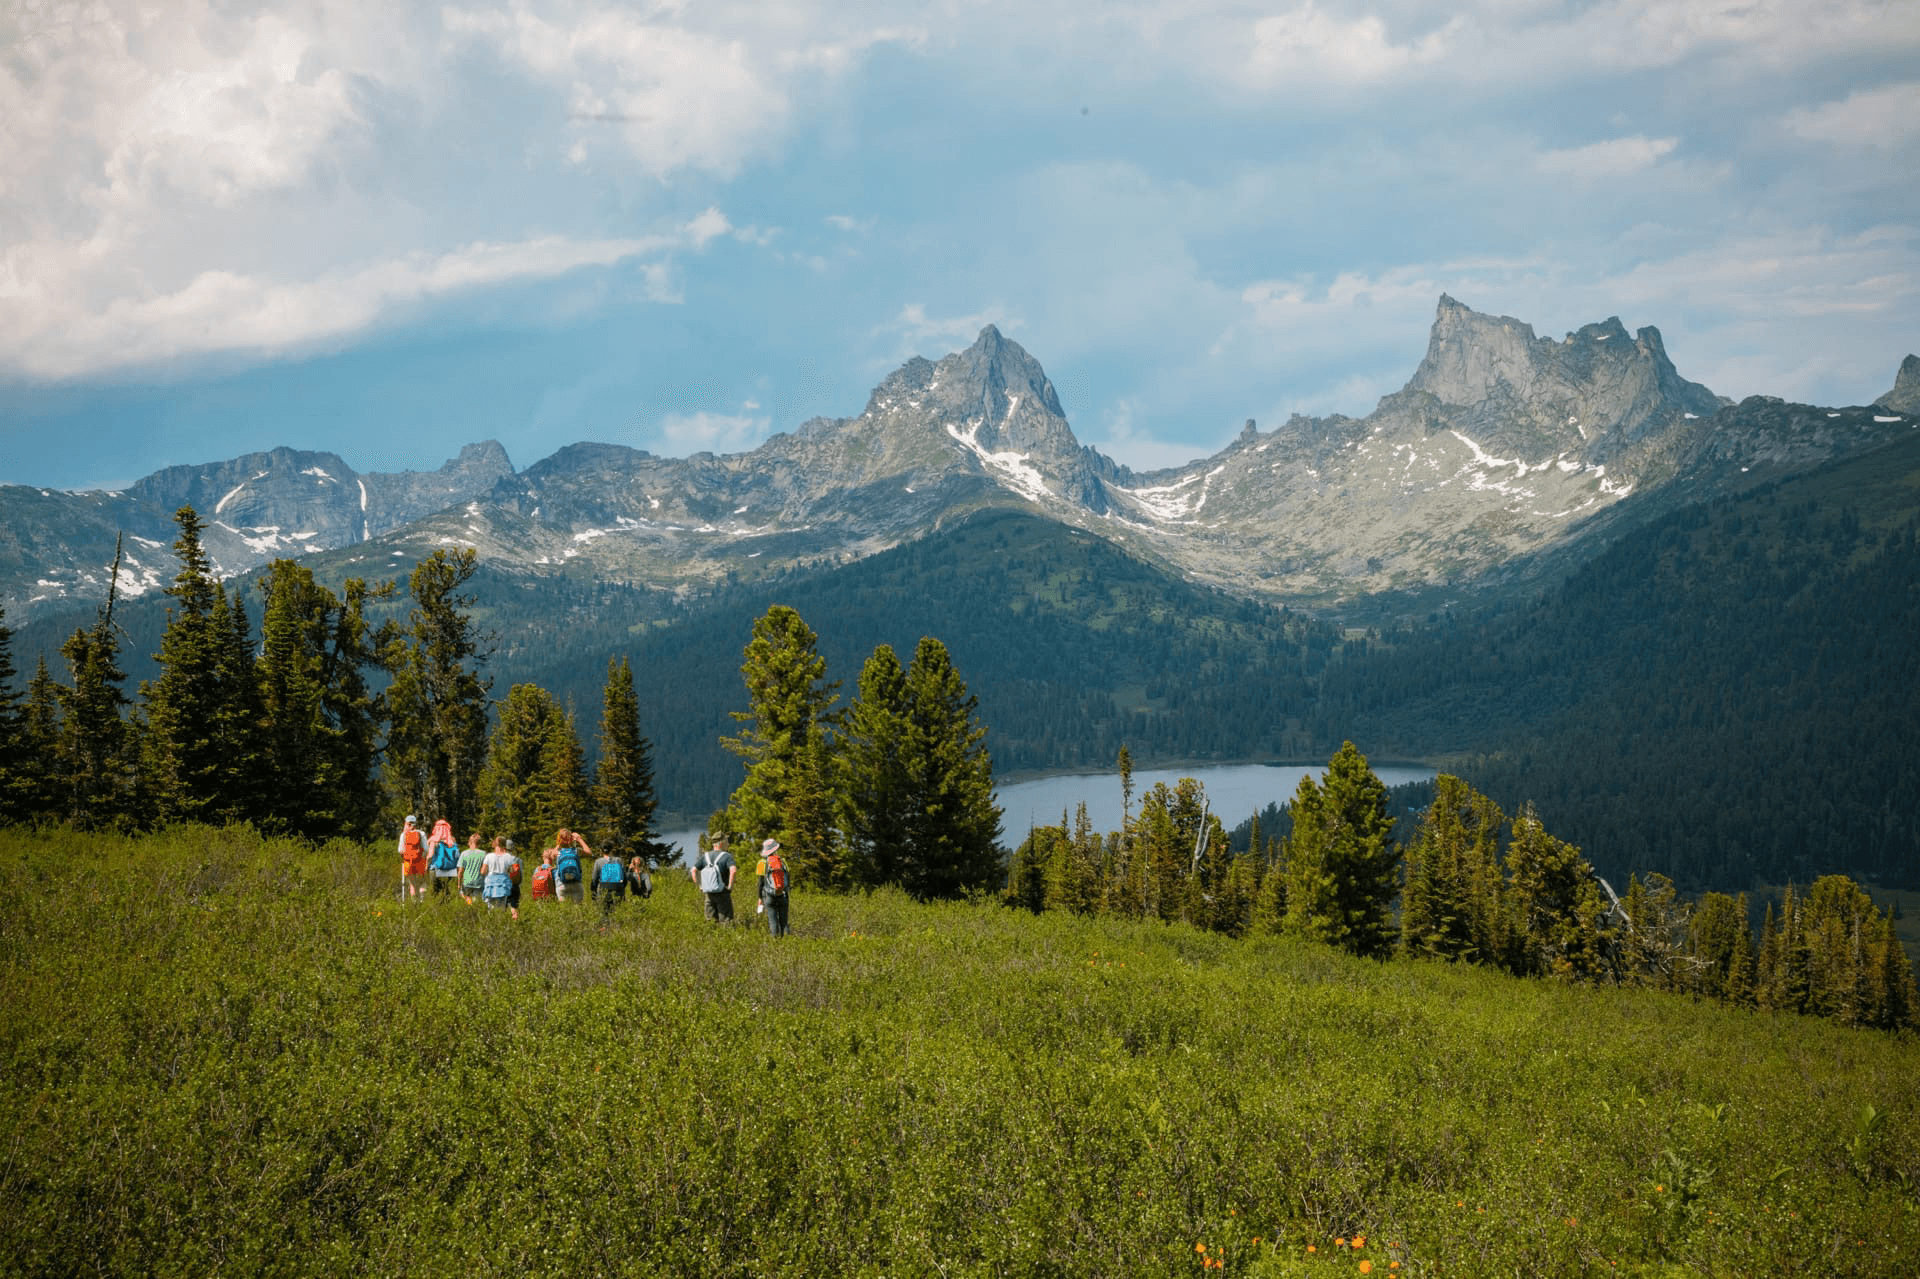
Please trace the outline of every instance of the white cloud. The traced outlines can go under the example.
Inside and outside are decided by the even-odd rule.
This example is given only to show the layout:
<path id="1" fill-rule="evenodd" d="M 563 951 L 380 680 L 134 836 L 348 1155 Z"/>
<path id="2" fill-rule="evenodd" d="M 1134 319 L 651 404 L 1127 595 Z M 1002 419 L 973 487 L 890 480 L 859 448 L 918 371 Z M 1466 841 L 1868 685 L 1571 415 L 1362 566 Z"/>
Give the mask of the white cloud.
<path id="1" fill-rule="evenodd" d="M 411 305 L 486 286 L 556 277 L 586 267 L 601 267 L 704 244 L 726 218 L 710 209 L 674 234 L 637 238 L 579 241 L 551 235 L 512 243 L 477 243 L 436 255 L 415 254 L 307 279 L 281 280 L 217 269 L 203 270 L 180 288 L 123 295 L 98 308 L 84 307 L 63 284 L 41 246 L 13 246 L 0 257 L 0 347 L 7 362 L 33 378 L 60 379 L 121 367 L 218 352 L 281 353 L 356 334 Z M 665 262 L 649 262 L 642 267 L 652 301 L 679 301 Z"/>
<path id="2" fill-rule="evenodd" d="M 1416 64 L 1433 62 L 1445 55 L 1451 28 L 1429 33 L 1410 43 L 1396 44 L 1390 41 L 1384 21 L 1371 13 L 1346 21 L 1325 11 L 1311 1 L 1289 12 L 1255 20 L 1252 31 L 1252 46 L 1247 55 L 1247 72 L 1259 82 L 1285 78 L 1373 80 Z"/>
<path id="3" fill-rule="evenodd" d="M 1011 333 L 1019 329 L 1021 322 L 1018 318 L 1008 318 L 1003 308 L 991 308 L 968 315 L 941 318 L 928 316 L 923 303 L 906 304 L 893 321 L 875 332 L 898 332 L 910 347 L 928 341 L 970 345 L 985 326 L 992 323 L 1004 333 Z"/>
<path id="4" fill-rule="evenodd" d="M 1806 140 L 1885 150 L 1898 149 L 1920 137 L 1920 82 L 1911 81 L 1855 92 L 1844 99 L 1789 112 L 1783 120 L 1788 131 Z"/>
<path id="5" fill-rule="evenodd" d="M 771 418 L 746 413 L 733 415 L 701 411 L 689 414 L 669 414 L 661 421 L 660 432 L 675 453 L 681 455 L 702 452 L 726 453 L 749 450 L 765 439 Z"/>
<path id="6" fill-rule="evenodd" d="M 1649 167 L 1672 152 L 1678 144 L 1678 139 L 1628 136 L 1568 149 L 1550 150 L 1541 155 L 1536 163 L 1543 172 L 1570 176 L 1578 179 L 1617 178 Z"/>

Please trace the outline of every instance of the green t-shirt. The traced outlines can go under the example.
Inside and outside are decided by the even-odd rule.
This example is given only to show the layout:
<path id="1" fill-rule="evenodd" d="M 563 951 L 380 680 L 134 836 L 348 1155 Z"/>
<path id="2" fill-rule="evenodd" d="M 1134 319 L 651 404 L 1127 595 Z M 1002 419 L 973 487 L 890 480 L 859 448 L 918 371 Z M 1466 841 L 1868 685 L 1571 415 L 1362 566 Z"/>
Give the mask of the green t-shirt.
<path id="1" fill-rule="evenodd" d="M 484 877 L 483 864 L 487 850 L 476 848 L 468 848 L 462 852 L 457 867 L 462 886 L 477 891 L 482 885 Z"/>

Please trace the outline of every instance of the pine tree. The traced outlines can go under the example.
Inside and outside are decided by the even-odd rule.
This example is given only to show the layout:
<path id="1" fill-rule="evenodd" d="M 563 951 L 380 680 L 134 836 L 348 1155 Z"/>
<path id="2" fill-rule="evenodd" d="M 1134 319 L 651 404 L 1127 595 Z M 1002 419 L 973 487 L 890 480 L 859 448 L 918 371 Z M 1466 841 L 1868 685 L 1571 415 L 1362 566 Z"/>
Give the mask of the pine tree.
<path id="1" fill-rule="evenodd" d="M 470 613 L 473 600 L 459 591 L 477 569 L 477 555 L 470 547 L 452 555 L 438 549 L 414 568 L 408 584 L 414 603 L 407 626 L 385 638 L 385 661 L 393 677 L 385 697 L 390 723 L 386 754 L 386 772 L 391 808 L 450 821 L 456 830 L 473 829 L 477 815 L 479 777 L 487 757 L 487 694 L 492 682 L 477 673 L 484 656 Z"/>
<path id="2" fill-rule="evenodd" d="M 478 788 L 480 825 L 492 833 L 513 838 L 520 847 L 530 849 L 568 822 L 553 805 L 551 750 L 558 740 L 556 725 L 564 729 L 564 716 L 550 694 L 538 685 L 527 683 L 514 685 L 500 707 Z"/>
<path id="3" fill-rule="evenodd" d="M 1332 943 L 1359 955 L 1385 956 L 1392 943 L 1391 907 L 1396 893 L 1400 855 L 1392 839 L 1386 789 L 1350 741 L 1331 759 L 1322 787 L 1310 788 L 1305 777 L 1293 807 L 1294 836 L 1289 845 L 1289 931 Z"/>
<path id="4" fill-rule="evenodd" d="M 1283 841 L 1285 918 L 1284 931 L 1304 939 L 1332 943 L 1339 939 L 1337 894 L 1328 861 L 1328 844 L 1324 794 L 1310 772 L 1301 778 L 1289 807 L 1292 831 Z"/>
<path id="5" fill-rule="evenodd" d="M 174 514 L 181 533 L 172 547 L 181 565 L 167 593 L 174 600 L 158 654 L 159 675 L 141 686 L 146 718 L 144 777 L 157 820 L 214 821 L 224 816 L 223 769 L 230 744 L 222 739 L 222 652 L 226 644 L 224 607 L 216 617 L 216 604 L 225 605 L 225 595 L 214 577 L 200 538 L 204 526 L 191 506 L 183 506 Z"/>
<path id="6" fill-rule="evenodd" d="M 1249 923 L 1249 934 L 1256 936 L 1274 935 L 1282 931 L 1287 915 L 1286 881 L 1287 873 L 1285 865 L 1275 860 L 1270 860 L 1265 863 L 1258 885 Z"/>
<path id="7" fill-rule="evenodd" d="M 349 579 L 344 600 L 315 580 L 310 569 L 287 559 L 274 560 L 259 583 L 263 598 L 261 649 L 256 668 L 263 730 L 262 826 L 319 840 L 340 836 L 366 838 L 377 824 L 380 796 L 374 769 L 379 725 L 364 670 L 380 662 L 363 611 L 369 592 L 363 580 Z"/>
<path id="8" fill-rule="evenodd" d="M 222 748 L 214 775 L 216 797 L 212 817 L 219 822 L 257 822 L 265 816 L 263 809 L 270 786 L 265 758 L 267 733 L 263 693 L 253 637 L 243 595 L 237 588 L 230 596 L 223 586 L 216 585 L 213 625 L 219 642 L 215 667 L 213 733 Z"/>
<path id="9" fill-rule="evenodd" d="M 599 740 L 600 752 L 592 798 L 596 821 L 594 848 L 625 858 L 638 854 L 657 864 L 679 859 L 678 850 L 659 841 L 653 824 L 656 802 L 650 741 L 641 734 L 639 707 L 628 658 L 609 659 Z"/>
<path id="10" fill-rule="evenodd" d="M 1424 814 L 1415 838 L 1407 850 L 1401 913 L 1401 950 L 1405 954 L 1496 963 L 1504 959 L 1505 940 L 1498 857 L 1498 839 L 1504 816 L 1493 802 L 1456 777 L 1442 773 L 1435 781 L 1435 798 Z"/>
<path id="11" fill-rule="evenodd" d="M 1521 975 L 1555 975 L 1565 977 L 1595 975 L 1592 965 L 1598 961 L 1595 927 L 1598 888 L 1589 865 L 1581 856 L 1579 849 L 1550 835 L 1529 804 L 1511 820 L 1511 838 L 1506 853 L 1508 913 L 1510 930 L 1505 965 Z"/>
<path id="12" fill-rule="evenodd" d="M 1713 998 L 1742 1002 L 1751 995 L 1752 939 L 1747 920 L 1747 902 L 1744 894 L 1737 898 L 1718 892 L 1705 893 L 1692 915 L 1688 930 L 1686 988 Z"/>
<path id="13" fill-rule="evenodd" d="M 60 648 L 70 670 L 71 684 L 56 688 L 60 705 L 59 732 L 53 776 L 59 816 L 82 828 L 105 827 L 132 819 L 139 743 L 134 729 L 122 716 L 128 701 L 122 687 L 126 678 L 118 664 L 119 642 L 113 620 L 122 551 L 117 542 L 107 597 L 93 626 L 77 629 Z"/>
<path id="14" fill-rule="evenodd" d="M 28 798 L 32 788 L 26 772 L 26 755 L 28 744 L 25 734 L 26 707 L 24 694 L 14 687 L 16 673 L 12 656 L 12 630 L 4 624 L 4 608 L 0 606 L 0 824 L 22 821 L 28 814 Z"/>
<path id="15" fill-rule="evenodd" d="M 589 796 L 584 757 L 571 711 L 559 711 L 548 720 L 541 750 L 538 788 L 544 819 L 540 833 L 582 827 L 589 815 Z"/>
<path id="16" fill-rule="evenodd" d="M 845 835 L 848 856 L 845 868 L 835 867 L 823 877 L 827 887 L 838 888 L 899 882 L 901 853 L 906 844 L 905 798 L 908 782 L 903 753 L 906 736 L 905 674 L 891 645 L 878 645 L 860 672 L 857 695 L 845 714 L 842 759 L 840 826 Z"/>
<path id="17" fill-rule="evenodd" d="M 19 763 L 17 805 L 18 820 L 23 822 L 53 817 L 58 811 L 59 801 L 54 781 L 61 736 L 59 685 L 52 679 L 43 656 L 37 660 L 35 672 L 29 683 L 20 725 Z"/>
<path id="18" fill-rule="evenodd" d="M 1039 914 L 1046 908 L 1048 871 L 1057 856 L 1057 848 L 1067 842 L 1064 818 L 1061 827 L 1034 827 L 1011 855 L 1007 882 L 1003 895 L 1006 905 Z"/>
<path id="19" fill-rule="evenodd" d="M 903 755 L 906 778 L 906 845 L 903 851 L 901 885 L 918 898 L 951 897 L 992 884 L 1002 872 L 999 844 L 1001 810 L 993 803 L 991 760 L 984 743 L 986 728 L 977 719 L 977 700 L 968 691 L 942 642 L 923 636 L 907 669 L 904 694 L 906 733 Z"/>
<path id="20" fill-rule="evenodd" d="M 852 885 L 851 862 L 835 821 L 836 797 L 833 784 L 837 765 L 823 725 L 816 723 L 808 733 L 806 741 L 795 762 L 781 814 L 781 851 L 796 884 Z"/>
<path id="21" fill-rule="evenodd" d="M 747 762 L 747 776 L 710 824 L 755 844 L 770 836 L 785 846 L 795 845 L 794 833 L 785 826 L 791 792 L 814 733 L 829 724 L 828 713 L 838 687 L 825 681 L 826 662 L 817 652 L 817 636 L 791 607 L 776 604 L 754 623 L 741 670 L 748 692 L 749 710 L 731 713 L 734 719 L 748 725 L 738 736 L 722 738 L 722 744 Z"/>

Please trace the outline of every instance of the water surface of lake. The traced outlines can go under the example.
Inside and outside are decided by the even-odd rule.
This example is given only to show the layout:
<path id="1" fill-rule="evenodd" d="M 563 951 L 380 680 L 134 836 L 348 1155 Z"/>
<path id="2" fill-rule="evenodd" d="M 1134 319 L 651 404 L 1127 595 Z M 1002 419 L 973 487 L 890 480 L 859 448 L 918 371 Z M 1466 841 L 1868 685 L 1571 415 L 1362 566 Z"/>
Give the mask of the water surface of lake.
<path id="1" fill-rule="evenodd" d="M 1093 828 L 1101 834 L 1121 827 L 1122 797 L 1118 772 L 1050 776 L 997 786 L 997 801 L 1003 809 L 1002 844 L 1009 848 L 1017 846 L 1034 826 L 1058 824 L 1064 811 L 1070 824 L 1078 804 L 1085 801 Z M 1291 798 L 1303 774 L 1323 774 L 1326 765 L 1229 764 L 1176 769 L 1141 769 L 1134 772 L 1134 810 L 1137 814 L 1142 794 L 1159 781 L 1171 786 L 1184 777 L 1196 777 L 1205 787 L 1211 810 L 1230 829 L 1270 803 L 1283 803 Z M 1376 767 L 1374 771 L 1388 787 L 1435 777 L 1435 769 L 1414 765 Z M 683 860 L 693 855 L 698 829 L 666 832 L 661 838 L 682 850 Z M 754 850 L 735 849 L 744 870 L 751 871 Z"/>

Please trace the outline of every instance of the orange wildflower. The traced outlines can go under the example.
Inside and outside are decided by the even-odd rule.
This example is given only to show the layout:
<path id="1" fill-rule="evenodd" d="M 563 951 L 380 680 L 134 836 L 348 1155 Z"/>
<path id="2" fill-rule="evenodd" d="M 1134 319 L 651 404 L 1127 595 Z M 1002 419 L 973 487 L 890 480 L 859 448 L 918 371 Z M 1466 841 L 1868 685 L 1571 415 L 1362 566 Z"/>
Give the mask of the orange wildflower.
<path id="1" fill-rule="evenodd" d="M 1358 1267 L 1360 1273 L 1364 1275 L 1371 1273 L 1373 1267 L 1371 1261 L 1367 1260 L 1361 1260 Z"/>
<path id="2" fill-rule="evenodd" d="M 1346 1237 L 1337 1237 L 1335 1241 L 1335 1247 L 1345 1247 L 1347 1243 Z"/>
<path id="3" fill-rule="evenodd" d="M 1352 1244 L 1353 1249 L 1359 1249 L 1365 1247 L 1365 1236 L 1354 1237 Z"/>
<path id="4" fill-rule="evenodd" d="M 1309 1244 L 1307 1248 L 1308 1253 L 1313 1253 L 1317 1252 L 1317 1248 L 1313 1245 Z"/>
<path id="5" fill-rule="evenodd" d="M 1195 1252 L 1199 1254 L 1204 1254 L 1206 1251 L 1206 1245 L 1200 1241 L 1195 1244 Z"/>

